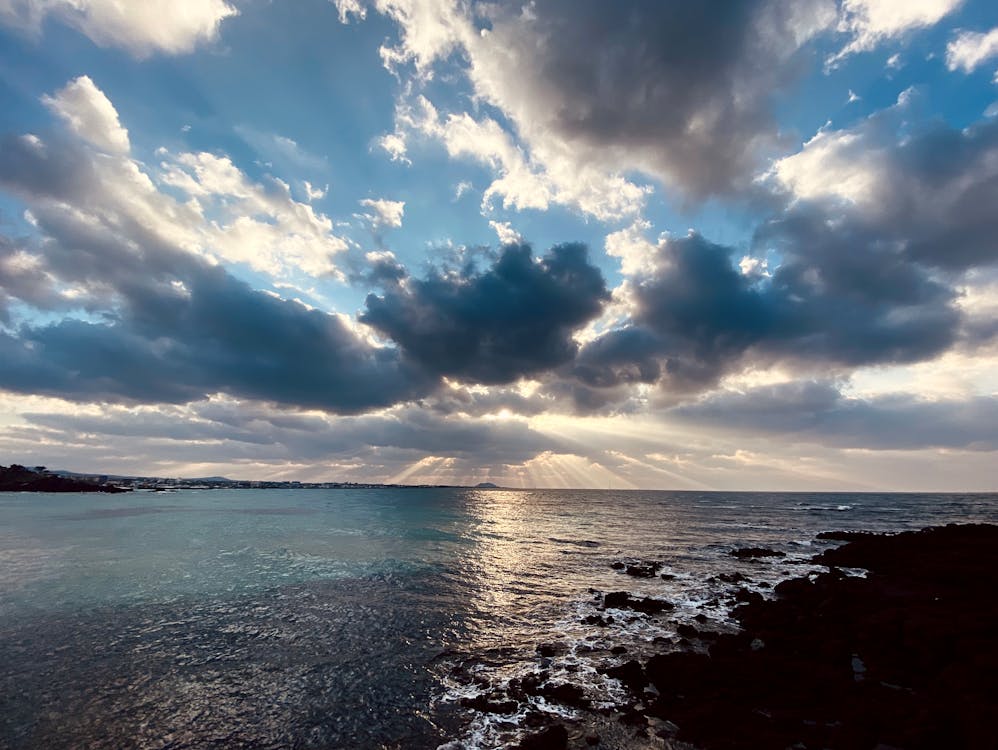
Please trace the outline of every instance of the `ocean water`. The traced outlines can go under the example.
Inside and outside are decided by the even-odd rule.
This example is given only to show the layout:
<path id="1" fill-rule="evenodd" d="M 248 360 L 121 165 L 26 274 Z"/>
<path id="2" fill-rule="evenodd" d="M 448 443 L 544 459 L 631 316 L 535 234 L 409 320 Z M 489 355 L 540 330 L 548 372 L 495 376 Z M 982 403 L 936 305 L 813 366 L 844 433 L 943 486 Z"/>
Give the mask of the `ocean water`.
<path id="1" fill-rule="evenodd" d="M 528 711 L 573 716 L 572 709 L 537 698 L 511 714 L 486 714 L 463 707 L 460 702 L 539 669 L 583 687 L 597 706 L 624 700 L 623 688 L 598 670 L 625 659 L 676 646 L 676 627 L 702 614 L 724 629 L 735 586 L 713 576 L 739 571 L 764 595 L 778 580 L 812 570 L 806 560 L 829 543 L 813 541 L 816 532 L 834 529 L 902 530 L 952 522 L 998 522 L 998 495 L 832 494 L 412 489 L 348 490 L 224 490 L 110 495 L 0 493 L 0 748 L 432 748 L 457 739 L 469 747 L 495 748 L 517 741 Z M 677 609 L 655 616 L 619 611 L 609 627 L 586 624 L 603 592 L 617 590 L 669 599 Z M 655 560 L 669 579 L 629 577 L 610 565 L 629 560 Z M 734 559 L 728 551 L 747 544 L 772 547 L 787 556 L 755 562 Z M 555 657 L 539 656 L 538 644 L 553 644 Z M 609 653 L 613 644 L 629 649 L 625 657 Z"/>

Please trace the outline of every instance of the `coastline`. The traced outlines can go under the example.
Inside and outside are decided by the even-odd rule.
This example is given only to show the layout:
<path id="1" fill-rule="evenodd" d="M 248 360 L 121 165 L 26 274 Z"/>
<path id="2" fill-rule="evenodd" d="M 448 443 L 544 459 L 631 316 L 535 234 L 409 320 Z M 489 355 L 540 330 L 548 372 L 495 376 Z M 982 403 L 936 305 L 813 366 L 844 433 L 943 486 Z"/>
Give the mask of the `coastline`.
<path id="1" fill-rule="evenodd" d="M 464 703 L 465 707 L 500 715 L 537 698 L 568 710 L 555 722 L 547 712 L 528 711 L 525 723 L 530 732 L 515 746 L 523 750 L 596 748 L 859 748 L 995 747 L 993 677 L 998 671 L 998 605 L 990 594 L 998 589 L 998 525 L 951 525 L 901 533 L 825 532 L 817 538 L 845 543 L 814 556 L 810 562 L 829 567 L 826 572 L 786 580 L 775 587 L 772 600 L 746 588 L 738 589 L 732 618 L 741 628 L 735 633 L 682 624 L 679 649 L 665 648 L 643 660 L 620 653 L 619 662 L 604 673 L 623 682 L 629 697 L 611 708 L 591 700 L 578 684 L 549 681 L 544 660 L 558 657 L 557 648 L 539 644 L 540 671 Z M 673 606 L 666 600 L 634 597 L 621 592 L 598 592 L 602 612 L 638 611 L 668 614 Z M 766 550 L 733 550 L 732 557 L 767 556 Z M 466 747 L 459 741 L 440 746 L 449 750 Z"/>

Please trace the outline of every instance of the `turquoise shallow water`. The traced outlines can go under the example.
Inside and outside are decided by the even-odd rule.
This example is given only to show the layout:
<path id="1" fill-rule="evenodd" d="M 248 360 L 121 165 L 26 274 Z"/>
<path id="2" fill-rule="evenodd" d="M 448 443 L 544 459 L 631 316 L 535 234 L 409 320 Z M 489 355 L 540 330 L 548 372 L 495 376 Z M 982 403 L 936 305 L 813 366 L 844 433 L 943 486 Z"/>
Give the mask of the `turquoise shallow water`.
<path id="1" fill-rule="evenodd" d="M 112 495 L 0 494 L 0 747 L 432 747 L 456 736 L 482 747 L 496 747 L 516 736 L 515 716 L 504 724 L 460 708 L 453 699 L 537 667 L 536 644 L 556 640 L 568 645 L 567 657 L 546 666 L 567 671 L 596 696 L 613 696 L 614 686 L 596 675 L 602 642 L 627 643 L 632 653 L 674 631 L 675 623 L 702 613 L 724 620 L 723 585 L 708 579 L 719 571 L 745 570 L 761 585 L 806 570 L 815 532 L 836 528 L 898 530 L 948 522 L 998 521 L 996 495 L 901 495 L 395 489 L 391 490 L 238 490 Z M 679 606 L 669 619 L 640 617 L 610 629 L 594 629 L 581 621 L 594 608 L 591 589 L 632 591 L 671 599 Z M 613 570 L 609 563 L 624 558 L 655 559 L 675 578 L 636 581 Z M 726 555 L 733 546 L 763 544 L 787 552 L 787 558 L 753 566 Z"/>

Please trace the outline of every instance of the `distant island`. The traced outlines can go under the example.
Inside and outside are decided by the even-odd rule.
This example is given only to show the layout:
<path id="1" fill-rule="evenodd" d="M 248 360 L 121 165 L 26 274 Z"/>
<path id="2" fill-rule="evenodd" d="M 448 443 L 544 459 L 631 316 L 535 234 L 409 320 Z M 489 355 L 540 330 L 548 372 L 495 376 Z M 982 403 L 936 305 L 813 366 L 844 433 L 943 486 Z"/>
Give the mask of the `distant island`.
<path id="1" fill-rule="evenodd" d="M 49 470 L 43 466 L 27 467 L 12 463 L 10 467 L 0 467 L 0 491 L 71 492 L 103 492 L 110 493 L 140 490 L 161 492 L 188 489 L 372 489 L 394 488 L 501 489 L 499 485 L 489 482 L 483 482 L 471 487 L 464 485 L 420 484 L 416 485 L 334 481 L 326 482 L 307 482 L 283 480 L 239 480 L 218 476 L 191 478 L 174 478 L 81 473 L 61 470 Z"/>
<path id="2" fill-rule="evenodd" d="M 113 493 L 130 492 L 130 488 L 119 487 L 106 482 L 94 481 L 90 479 L 72 478 L 49 472 L 43 465 L 30 468 L 16 464 L 5 467 L 0 465 L 0 491 L 31 492 L 90 492 Z"/>

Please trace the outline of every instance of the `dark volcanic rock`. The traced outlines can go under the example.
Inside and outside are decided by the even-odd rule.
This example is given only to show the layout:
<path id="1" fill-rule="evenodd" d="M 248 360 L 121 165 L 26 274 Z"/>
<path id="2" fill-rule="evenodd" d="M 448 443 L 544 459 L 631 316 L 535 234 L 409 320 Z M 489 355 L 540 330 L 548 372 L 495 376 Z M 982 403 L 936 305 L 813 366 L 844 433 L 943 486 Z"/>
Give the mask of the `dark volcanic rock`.
<path id="1" fill-rule="evenodd" d="M 832 566 L 867 568 L 867 578 L 849 577 L 835 569 L 814 578 L 785 581 L 775 588 L 778 600 L 754 600 L 734 610 L 744 632 L 717 637 L 708 654 L 674 653 L 652 656 L 644 671 L 660 695 L 647 712 L 680 726 L 679 739 L 704 748 L 781 748 L 792 747 L 849 748 L 974 748 L 995 747 L 995 676 L 998 670 L 998 600 L 989 593 L 998 590 L 998 526 L 946 526 L 889 536 L 863 535 L 841 547 L 821 553 L 814 561 Z"/>
<path id="2" fill-rule="evenodd" d="M 846 542 L 862 540 L 867 538 L 880 536 L 872 532 L 862 531 L 828 531 L 817 534 L 816 538 L 822 540 L 846 541 Z"/>
<path id="3" fill-rule="evenodd" d="M 717 579 L 726 583 L 735 583 L 748 582 L 751 580 L 739 572 L 733 572 L 731 573 L 723 573 L 718 575 Z"/>
<path id="4" fill-rule="evenodd" d="M 568 741 L 568 730 L 562 725 L 553 725 L 526 737 L 516 746 L 521 750 L 563 750 L 567 747 Z"/>
<path id="5" fill-rule="evenodd" d="M 646 578 L 650 578 L 655 577 L 658 571 L 662 566 L 661 563 L 650 561 L 618 561 L 611 563 L 610 567 L 615 570 L 621 571 L 633 577 Z"/>
<path id="6" fill-rule="evenodd" d="M 674 609 L 674 605 L 668 601 L 647 597 L 643 598 L 633 597 L 626 592 L 611 592 L 604 595 L 603 604 L 604 608 L 623 609 L 628 609 L 649 614 L 653 614 Z"/>
<path id="7" fill-rule="evenodd" d="M 785 557 L 785 553 L 783 552 L 760 547 L 747 547 L 743 548 L 735 549 L 728 552 L 731 556 L 741 559 L 769 557 Z"/>
<path id="8" fill-rule="evenodd" d="M 699 632 L 698 629 L 691 625 L 684 623 L 677 625 L 676 631 L 679 635 L 685 638 L 695 638 L 699 636 Z"/>
<path id="9" fill-rule="evenodd" d="M 764 599 L 763 595 L 745 588 L 741 588 L 734 594 L 734 600 L 740 603 L 744 604 L 761 603 Z"/>
<path id="10" fill-rule="evenodd" d="M 582 688 L 576 684 L 548 682 L 549 672 L 543 670 L 542 672 L 529 674 L 520 679 L 509 680 L 509 689 L 511 696 L 523 698 L 528 695 L 539 696 L 551 701 L 574 707 L 587 707 L 590 702 Z"/>
<path id="11" fill-rule="evenodd" d="M 657 574 L 658 566 L 654 563 L 637 563 L 626 566 L 625 571 L 626 574 L 634 577 L 649 578 L 653 577 Z"/>
<path id="12" fill-rule="evenodd" d="M 602 669 L 601 671 L 608 676 L 619 680 L 625 685 L 635 692 L 639 692 L 648 682 L 644 670 L 639 662 L 632 659 L 620 665 Z"/>
<path id="13" fill-rule="evenodd" d="M 487 713 L 508 714 L 516 713 L 518 707 L 517 701 L 510 699 L 502 700 L 504 699 L 495 700 L 483 695 L 480 695 L 473 698 L 462 698 L 460 702 L 462 706 Z"/>
<path id="14" fill-rule="evenodd" d="M 567 654 L 568 646 L 562 642 L 556 642 L 554 643 L 548 643 L 540 644 L 535 648 L 538 654 L 543 657 L 552 657 Z"/>
<path id="15" fill-rule="evenodd" d="M 584 691 L 580 686 L 570 683 L 554 683 L 548 682 L 539 687 L 537 694 L 549 700 L 569 706 L 578 708 L 588 706 L 590 702 L 586 696 Z"/>

